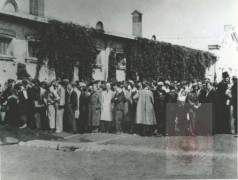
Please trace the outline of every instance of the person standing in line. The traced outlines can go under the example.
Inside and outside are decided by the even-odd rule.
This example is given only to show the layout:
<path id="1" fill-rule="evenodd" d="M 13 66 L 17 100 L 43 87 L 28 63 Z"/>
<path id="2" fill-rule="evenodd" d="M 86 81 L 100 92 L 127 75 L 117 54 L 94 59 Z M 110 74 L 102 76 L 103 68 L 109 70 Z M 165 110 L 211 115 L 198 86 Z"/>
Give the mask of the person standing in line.
<path id="1" fill-rule="evenodd" d="M 125 95 L 124 112 L 124 116 L 122 125 L 123 131 L 123 132 L 128 133 L 133 133 L 133 124 L 134 122 L 132 120 L 132 100 L 131 85 L 126 83 L 124 84 L 122 89 Z"/>
<path id="2" fill-rule="evenodd" d="M 131 106 L 129 103 L 130 107 L 129 105 L 130 108 L 129 109 L 131 116 L 131 133 L 134 133 L 136 130 L 135 122 L 136 118 L 136 114 L 137 104 L 139 96 L 137 88 L 134 82 L 133 81 L 129 81 L 130 87 L 131 91 L 130 89 L 131 95 Z"/>
<path id="3" fill-rule="evenodd" d="M 233 76 L 232 80 L 233 82 L 233 86 L 231 88 L 231 101 L 233 112 L 232 112 L 234 120 L 234 133 L 237 134 L 237 82 L 238 76 Z"/>
<path id="4" fill-rule="evenodd" d="M 189 130 L 189 133 L 191 133 L 191 135 L 195 135 L 197 129 L 196 128 L 197 112 L 201 105 L 199 102 L 197 94 L 197 90 L 198 86 L 197 83 L 194 83 L 191 87 L 191 92 L 189 92 L 186 99 L 186 103 L 188 103 L 189 115 L 189 122 L 188 126 Z"/>
<path id="5" fill-rule="evenodd" d="M 162 81 L 159 81 L 157 84 L 157 89 L 154 93 L 154 105 L 155 113 L 157 124 L 156 133 L 155 131 L 155 136 L 161 136 L 161 134 L 166 135 L 166 98 L 166 93 L 163 88 L 164 84 Z"/>
<path id="6" fill-rule="evenodd" d="M 155 129 L 156 123 L 155 113 L 154 108 L 154 97 L 149 84 L 143 84 L 143 88 L 145 89 L 139 90 L 139 97 L 137 105 L 136 116 L 136 123 L 138 127 L 139 132 L 138 130 L 139 135 L 144 136 L 152 136 L 153 133 Z"/>
<path id="7" fill-rule="evenodd" d="M 57 95 L 59 98 L 57 102 L 56 103 L 56 133 L 61 133 L 63 130 L 63 119 L 65 104 L 65 93 L 66 95 L 65 88 L 60 84 L 62 83 L 58 80 L 59 81 L 54 81 L 53 85 L 55 90 L 56 90 Z"/>
<path id="8" fill-rule="evenodd" d="M 0 104 L 1 102 L 1 124 L 4 124 L 5 126 L 6 122 L 6 118 L 5 120 L 7 109 L 8 91 L 7 92 L 8 88 L 9 90 L 8 83 L 7 81 L 4 86 L 5 87 L 1 89 Z"/>
<path id="9" fill-rule="evenodd" d="M 100 125 L 100 131 L 106 133 L 104 132 L 108 133 L 110 130 L 112 119 L 112 104 L 113 92 L 111 90 L 111 85 L 108 81 L 106 84 L 106 88 L 103 92 L 102 90 L 102 109 Z"/>
<path id="10" fill-rule="evenodd" d="M 66 94 L 65 99 L 66 99 L 65 104 L 65 117 L 67 122 L 68 120 L 69 128 L 70 129 L 68 129 L 70 133 L 77 133 L 77 127 L 75 117 L 75 112 L 78 108 L 78 104 L 77 93 L 74 91 L 72 83 L 69 83 L 67 86 Z"/>
<path id="11" fill-rule="evenodd" d="M 205 115 L 203 117 L 203 118 L 199 120 L 203 120 L 203 124 L 205 124 L 208 131 L 206 133 L 211 135 L 215 133 L 216 119 L 215 115 L 216 109 L 216 102 L 217 104 L 216 94 L 215 90 L 211 82 L 209 81 L 207 81 L 206 84 L 206 91 L 205 100 L 205 104 L 203 104 L 204 109 L 200 112 Z M 204 121 L 205 119 L 205 123 Z"/>
<path id="12" fill-rule="evenodd" d="M 42 94 L 39 80 L 38 79 L 34 79 L 33 81 L 32 79 L 31 97 L 30 102 L 30 106 L 32 106 L 32 108 L 30 110 L 32 111 L 34 120 L 33 122 L 34 126 L 32 126 L 38 130 L 42 128 L 42 126 L 41 122 L 44 121 L 41 119 L 45 117 L 42 116 L 42 109 L 44 109 L 45 105 L 43 100 L 42 98 Z"/>
<path id="13" fill-rule="evenodd" d="M 9 79 L 7 83 L 7 88 L 4 92 L 4 96 L 6 97 L 6 103 L 7 101 L 6 107 L 6 111 L 5 118 L 6 124 L 16 126 L 16 121 L 18 117 L 17 116 L 17 99 L 18 99 L 16 95 L 16 91 L 14 87 L 16 82 L 12 79 Z"/>
<path id="14" fill-rule="evenodd" d="M 29 104 L 27 92 L 23 85 L 24 84 L 19 83 L 17 84 L 16 84 L 14 88 L 15 88 L 17 97 L 18 97 L 17 104 L 17 113 L 20 120 L 20 123 L 24 123 L 23 124 L 20 128 L 22 129 L 27 127 L 27 116 L 29 108 Z"/>
<path id="15" fill-rule="evenodd" d="M 88 117 L 88 103 L 90 95 L 90 93 L 89 93 L 85 83 L 80 83 L 80 85 L 79 85 L 81 90 L 80 101 L 79 99 L 80 104 L 79 109 L 80 107 L 80 111 L 79 126 L 79 133 L 86 133 L 88 128 L 87 129 Z"/>
<path id="16" fill-rule="evenodd" d="M 122 128 L 121 124 L 123 120 L 124 114 L 124 105 L 126 98 L 125 100 L 125 95 L 123 91 L 122 90 L 122 86 L 121 88 L 122 84 L 119 82 L 117 82 L 116 87 L 116 93 L 112 101 L 114 103 L 113 112 L 113 120 L 115 121 L 115 125 L 116 133 L 119 134 L 122 132 Z"/>
<path id="17" fill-rule="evenodd" d="M 40 109 L 41 125 L 41 129 L 45 130 L 48 128 L 47 115 L 46 117 L 47 109 L 47 103 L 46 105 L 44 98 L 45 100 L 45 96 L 47 87 L 47 83 L 45 81 L 41 81 L 43 82 L 40 82 L 40 98 L 42 102 L 44 105 Z"/>
<path id="18" fill-rule="evenodd" d="M 98 132 L 98 128 L 100 124 L 101 115 L 102 105 L 102 95 L 99 89 L 98 85 L 99 84 L 95 82 L 92 87 L 92 91 L 90 97 L 89 96 L 88 109 L 88 122 L 89 132 L 93 132 L 94 133 Z"/>
<path id="19" fill-rule="evenodd" d="M 176 112 L 177 102 L 178 96 L 173 85 L 170 85 L 169 88 L 169 93 L 167 93 L 165 98 L 166 104 L 166 135 L 170 135 L 175 133 L 175 126 Z"/>
<path id="20" fill-rule="evenodd" d="M 143 90 L 139 90 L 139 97 L 137 105 L 136 118 L 136 123 L 138 127 L 139 132 L 139 135 L 144 136 L 152 136 L 153 131 L 154 132 L 156 124 L 156 119 L 154 109 L 154 99 L 152 91 L 150 90 L 150 86 L 147 84 L 143 84 Z"/>
<path id="21" fill-rule="evenodd" d="M 49 84 L 48 85 L 44 96 L 45 98 L 45 103 L 47 106 L 47 111 L 48 125 L 50 132 L 53 133 L 55 131 L 56 125 L 55 126 L 56 122 L 56 103 L 59 99 L 58 95 L 52 91 L 52 87 L 51 86 L 53 85 Z"/>
<path id="22" fill-rule="evenodd" d="M 80 111 L 80 99 L 81 93 L 80 88 L 79 81 L 76 81 L 74 84 L 74 91 L 76 92 L 77 96 L 77 107 L 78 107 L 76 111 L 75 112 L 75 117 L 77 128 L 78 133 L 79 131 L 79 125 Z"/>
<path id="23" fill-rule="evenodd" d="M 216 93 L 218 102 L 217 103 L 218 108 L 217 111 L 217 117 L 218 117 L 216 125 L 217 125 L 216 128 L 217 133 L 226 134 L 230 134 L 230 126 L 229 122 L 230 110 L 230 101 L 229 97 L 226 93 L 228 89 L 228 86 L 230 82 L 230 78 L 228 73 L 227 72 L 223 72 L 222 75 L 223 79 L 218 85 Z"/>

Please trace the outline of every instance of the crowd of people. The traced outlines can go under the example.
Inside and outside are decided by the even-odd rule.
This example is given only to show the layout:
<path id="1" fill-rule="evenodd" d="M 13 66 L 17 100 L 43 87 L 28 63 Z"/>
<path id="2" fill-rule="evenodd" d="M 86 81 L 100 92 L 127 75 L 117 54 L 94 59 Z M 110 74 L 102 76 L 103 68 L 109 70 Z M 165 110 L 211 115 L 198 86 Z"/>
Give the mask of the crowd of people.
<path id="1" fill-rule="evenodd" d="M 217 133 L 237 133 L 237 75 L 230 78 L 228 73 L 224 71 L 222 83 L 212 83 L 209 79 L 199 80 L 194 80 L 194 82 L 188 82 L 184 81 L 180 82 L 160 79 L 157 81 L 140 81 L 140 79 L 130 80 L 123 82 L 109 82 L 101 81 L 85 82 L 77 81 L 73 83 L 66 79 L 58 79 L 51 82 L 52 83 L 41 82 L 37 79 L 32 79 L 16 80 L 10 79 L 1 87 L 0 94 L 1 118 L 1 124 L 22 128 L 29 128 L 59 133 L 63 132 L 76 133 L 95 133 L 99 132 L 108 133 L 125 133 L 138 134 L 142 136 L 161 136 L 181 134 L 182 135 L 200 135 L 198 134 L 211 135 Z"/>

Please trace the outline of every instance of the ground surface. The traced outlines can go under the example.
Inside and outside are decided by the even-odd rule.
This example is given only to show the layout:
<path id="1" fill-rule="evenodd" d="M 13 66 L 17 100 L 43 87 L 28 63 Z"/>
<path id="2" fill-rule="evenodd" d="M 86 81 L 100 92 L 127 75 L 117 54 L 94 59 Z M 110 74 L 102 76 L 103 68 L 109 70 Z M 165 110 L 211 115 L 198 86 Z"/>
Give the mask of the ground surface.
<path id="1" fill-rule="evenodd" d="M 97 134 L 72 135 L 64 133 L 60 134 L 50 134 L 46 132 L 29 130 L 30 129 L 20 130 L 8 127 L 0 127 L 1 142 L 0 147 L 1 176 L 2 180 L 29 180 L 41 180 L 46 179 L 50 180 L 87 179 L 163 179 L 167 178 L 176 179 L 197 179 L 202 178 L 237 179 L 237 138 L 232 135 L 216 135 L 210 138 L 204 137 L 196 137 L 198 144 L 198 151 L 181 151 L 176 144 L 186 137 L 142 137 L 135 135 L 122 134 L 118 135 L 97 133 Z M 20 143 L 15 142 L 10 145 L 7 138 L 17 139 Z M 211 145 L 211 149 L 203 145 L 204 140 L 208 140 Z M 172 140 L 175 145 L 168 149 L 168 143 Z M 193 148 L 195 146 L 195 141 L 191 140 Z M 178 158 L 182 152 L 184 158 Z"/>

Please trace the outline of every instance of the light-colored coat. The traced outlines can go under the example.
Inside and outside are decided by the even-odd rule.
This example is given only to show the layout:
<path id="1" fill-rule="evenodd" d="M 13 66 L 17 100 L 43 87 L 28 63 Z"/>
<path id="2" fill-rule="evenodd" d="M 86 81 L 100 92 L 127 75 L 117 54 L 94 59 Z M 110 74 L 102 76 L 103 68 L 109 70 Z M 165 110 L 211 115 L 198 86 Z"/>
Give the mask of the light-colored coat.
<path id="1" fill-rule="evenodd" d="M 59 99 L 56 110 L 56 129 L 58 132 L 62 132 L 63 130 L 63 120 L 64 108 L 61 107 L 65 105 L 65 91 L 64 86 L 63 88 L 60 84 L 59 87 L 57 89 L 57 93 L 59 97 Z"/>
<path id="2" fill-rule="evenodd" d="M 110 90 L 108 91 L 103 91 L 102 94 L 102 107 L 101 120 L 107 121 L 111 122 L 109 121 L 112 121 L 112 99 L 114 95 L 114 93 Z"/>
<path id="3" fill-rule="evenodd" d="M 154 102 L 153 93 L 149 90 L 139 90 L 139 97 L 137 105 L 136 118 L 136 124 L 151 125 L 156 125 L 156 121 L 154 109 Z"/>
<path id="4" fill-rule="evenodd" d="M 80 107 L 79 108 L 80 104 L 80 101 L 79 101 L 81 93 L 81 91 L 76 88 L 74 88 L 75 93 L 76 91 L 77 96 L 77 100 L 78 108 L 75 112 L 75 119 L 79 119 L 80 113 L 80 109 L 79 111 Z"/>

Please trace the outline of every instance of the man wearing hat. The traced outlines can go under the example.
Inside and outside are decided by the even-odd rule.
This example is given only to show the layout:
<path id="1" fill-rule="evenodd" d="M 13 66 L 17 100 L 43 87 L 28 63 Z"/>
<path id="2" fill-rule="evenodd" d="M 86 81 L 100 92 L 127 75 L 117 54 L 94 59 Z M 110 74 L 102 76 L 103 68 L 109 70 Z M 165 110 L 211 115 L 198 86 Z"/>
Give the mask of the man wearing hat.
<path id="1" fill-rule="evenodd" d="M 223 72 L 222 75 L 223 80 L 218 84 L 218 87 L 216 92 L 218 101 L 217 104 L 218 109 L 216 126 L 215 129 L 216 133 L 222 133 L 229 134 L 230 132 L 229 118 L 230 106 L 228 102 L 229 98 L 226 94 L 227 89 L 228 91 L 229 80 L 230 78 L 228 73 L 227 72 Z"/>

